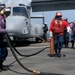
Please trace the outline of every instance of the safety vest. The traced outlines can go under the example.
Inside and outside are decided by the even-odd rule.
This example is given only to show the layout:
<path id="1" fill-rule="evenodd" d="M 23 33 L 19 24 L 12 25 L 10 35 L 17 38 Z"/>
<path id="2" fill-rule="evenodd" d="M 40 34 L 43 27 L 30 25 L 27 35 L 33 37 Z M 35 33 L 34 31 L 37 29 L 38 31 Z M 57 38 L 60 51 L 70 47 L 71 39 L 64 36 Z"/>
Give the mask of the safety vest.
<path id="1" fill-rule="evenodd" d="M 54 20 L 53 28 L 52 29 L 53 33 L 58 34 L 64 33 L 64 29 L 63 20 L 60 21 Z"/>

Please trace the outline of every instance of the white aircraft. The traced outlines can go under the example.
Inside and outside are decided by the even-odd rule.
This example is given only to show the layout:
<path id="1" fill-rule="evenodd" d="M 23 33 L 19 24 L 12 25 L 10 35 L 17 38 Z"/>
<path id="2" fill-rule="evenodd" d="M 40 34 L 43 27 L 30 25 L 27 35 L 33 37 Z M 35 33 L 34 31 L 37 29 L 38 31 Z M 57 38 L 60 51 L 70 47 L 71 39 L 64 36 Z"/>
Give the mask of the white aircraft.
<path id="1" fill-rule="evenodd" d="M 31 0 L 15 0 L 17 1 L 13 0 L 0 0 L 0 7 L 5 6 L 9 7 L 11 10 L 11 14 L 10 15 L 6 20 L 6 28 L 10 36 L 13 37 L 14 40 L 21 38 L 24 39 L 22 38 L 26 39 L 35 37 L 37 42 L 38 41 L 40 40 L 35 36 L 42 37 L 43 35 L 43 28 L 42 30 L 43 25 L 32 23 L 31 22 L 30 18 L 31 20 L 30 16 L 31 4 Z"/>
<path id="2" fill-rule="evenodd" d="M 27 39 L 28 38 L 32 38 L 36 35 L 40 37 L 44 36 L 43 35 L 43 33 L 42 26 L 44 25 L 34 24 L 36 23 L 31 23 L 30 17 L 30 13 L 31 7 L 32 5 L 32 10 L 36 12 L 39 11 L 48 11 L 57 10 L 74 9 L 75 1 L 73 0 L 65 1 L 67 0 L 0 0 L 0 7 L 5 6 L 6 6 L 10 7 L 11 11 L 11 12 L 10 16 L 6 19 L 6 24 L 7 22 L 6 26 L 7 24 L 6 28 L 8 31 L 9 35 L 13 37 L 15 39 L 22 38 Z M 38 40 L 38 38 L 35 39 Z"/>

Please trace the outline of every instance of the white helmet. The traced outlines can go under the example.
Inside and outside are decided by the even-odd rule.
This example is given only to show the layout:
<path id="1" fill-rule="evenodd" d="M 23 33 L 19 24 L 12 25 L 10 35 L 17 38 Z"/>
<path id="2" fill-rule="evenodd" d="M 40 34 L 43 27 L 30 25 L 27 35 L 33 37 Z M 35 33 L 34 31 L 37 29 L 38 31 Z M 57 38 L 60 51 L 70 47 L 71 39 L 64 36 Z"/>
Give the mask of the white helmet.
<path id="1" fill-rule="evenodd" d="M 47 23 L 43 23 L 46 25 L 47 25 Z"/>

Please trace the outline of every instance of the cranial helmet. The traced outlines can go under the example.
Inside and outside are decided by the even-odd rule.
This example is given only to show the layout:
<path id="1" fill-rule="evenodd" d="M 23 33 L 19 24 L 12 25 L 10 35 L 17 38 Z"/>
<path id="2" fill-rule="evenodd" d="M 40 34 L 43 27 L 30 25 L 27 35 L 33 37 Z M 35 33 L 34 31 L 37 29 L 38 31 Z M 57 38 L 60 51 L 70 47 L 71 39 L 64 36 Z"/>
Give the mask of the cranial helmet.
<path id="1" fill-rule="evenodd" d="M 9 8 L 5 8 L 1 10 L 0 13 L 2 15 L 4 15 L 5 14 L 7 18 L 10 14 L 10 9 Z"/>
<path id="2" fill-rule="evenodd" d="M 62 13 L 60 12 L 56 12 L 56 16 L 61 17 L 62 17 Z"/>

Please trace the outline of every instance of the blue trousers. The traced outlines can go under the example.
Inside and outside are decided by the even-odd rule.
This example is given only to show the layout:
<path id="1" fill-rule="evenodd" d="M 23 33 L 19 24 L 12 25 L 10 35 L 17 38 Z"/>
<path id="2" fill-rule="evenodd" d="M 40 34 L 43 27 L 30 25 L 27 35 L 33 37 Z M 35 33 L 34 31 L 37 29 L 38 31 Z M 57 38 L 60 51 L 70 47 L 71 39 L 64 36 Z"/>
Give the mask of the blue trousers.
<path id="1" fill-rule="evenodd" d="M 2 61 L 3 62 L 6 58 L 8 54 L 7 48 L 0 48 L 0 61 Z"/>
<path id="2" fill-rule="evenodd" d="M 8 54 L 8 51 L 6 45 L 8 44 L 3 41 L 4 37 L 4 35 L 2 34 L 0 34 L 0 61 L 3 62 L 4 62 L 4 61 L 6 58 Z"/>
<path id="3" fill-rule="evenodd" d="M 55 52 L 57 50 L 61 50 L 63 48 L 64 40 L 64 35 L 54 35 L 54 46 Z"/>

